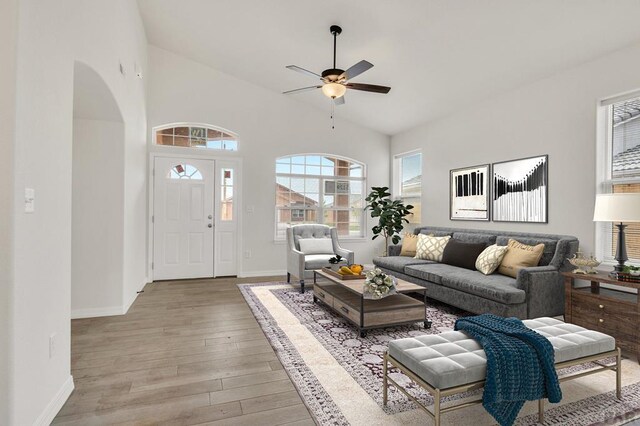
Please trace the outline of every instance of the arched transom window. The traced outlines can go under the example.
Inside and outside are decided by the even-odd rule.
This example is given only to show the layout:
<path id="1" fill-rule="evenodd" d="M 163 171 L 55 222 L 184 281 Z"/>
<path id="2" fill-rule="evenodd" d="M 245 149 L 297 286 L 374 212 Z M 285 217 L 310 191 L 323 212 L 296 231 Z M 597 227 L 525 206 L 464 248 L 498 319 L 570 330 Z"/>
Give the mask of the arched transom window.
<path id="1" fill-rule="evenodd" d="M 216 128 L 212 126 L 192 125 L 182 125 L 178 126 L 166 126 L 156 129 L 155 134 L 155 143 L 158 145 L 169 146 L 186 147 L 218 150 L 237 151 L 238 147 L 237 137 L 224 130 Z"/>
<path id="2" fill-rule="evenodd" d="M 353 160 L 323 154 L 306 154 L 281 157 L 276 160 L 276 239 L 284 239 L 287 227 L 293 224 L 308 223 L 322 223 L 336 228 L 341 236 L 364 237 L 364 214 L 365 168 L 363 164 Z"/>

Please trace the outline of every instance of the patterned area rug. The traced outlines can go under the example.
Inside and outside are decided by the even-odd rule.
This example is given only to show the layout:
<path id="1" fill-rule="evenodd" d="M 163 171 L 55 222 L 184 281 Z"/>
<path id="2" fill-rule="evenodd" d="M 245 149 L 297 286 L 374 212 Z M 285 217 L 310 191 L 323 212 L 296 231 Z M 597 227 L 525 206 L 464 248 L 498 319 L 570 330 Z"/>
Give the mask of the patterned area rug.
<path id="1" fill-rule="evenodd" d="M 431 419 L 397 390 L 390 388 L 388 406 L 382 406 L 382 357 L 389 341 L 394 339 L 452 330 L 456 319 L 469 314 L 448 306 L 430 302 L 427 308 L 427 317 L 433 322 L 430 330 L 419 324 L 370 330 L 365 338 L 360 338 L 357 330 L 346 321 L 321 305 L 313 303 L 312 293 L 299 294 L 298 289 L 284 283 L 239 284 L 240 289 L 296 387 L 318 423 L 322 425 L 369 425 L 430 424 Z M 623 424 L 637 417 L 640 412 L 640 368 L 637 363 L 625 360 L 623 364 L 623 402 L 616 400 L 613 391 L 615 384 L 614 372 L 607 372 L 563 383 L 563 402 L 546 407 L 545 416 L 546 424 L 559 425 Z M 480 405 L 444 414 L 442 425 L 483 424 L 496 424 Z M 427 405 L 433 404 L 433 399 L 399 372 L 391 375 L 398 382 L 408 387 L 409 391 Z M 527 403 L 518 418 L 517 425 L 533 425 L 537 423 L 536 403 Z M 444 402 L 480 396 L 481 391 L 451 396 Z M 560 375 L 590 368 L 587 364 L 563 371 Z"/>

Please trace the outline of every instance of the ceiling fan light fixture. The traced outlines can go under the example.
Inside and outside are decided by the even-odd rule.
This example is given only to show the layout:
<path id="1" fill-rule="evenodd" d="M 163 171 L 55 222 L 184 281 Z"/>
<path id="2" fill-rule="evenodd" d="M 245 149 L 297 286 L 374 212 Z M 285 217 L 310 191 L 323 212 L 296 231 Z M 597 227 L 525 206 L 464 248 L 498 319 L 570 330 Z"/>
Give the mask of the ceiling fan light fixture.
<path id="1" fill-rule="evenodd" d="M 332 99 L 341 98 L 345 93 L 347 88 L 343 85 L 338 83 L 327 83 L 322 86 L 322 91 L 324 95 Z"/>

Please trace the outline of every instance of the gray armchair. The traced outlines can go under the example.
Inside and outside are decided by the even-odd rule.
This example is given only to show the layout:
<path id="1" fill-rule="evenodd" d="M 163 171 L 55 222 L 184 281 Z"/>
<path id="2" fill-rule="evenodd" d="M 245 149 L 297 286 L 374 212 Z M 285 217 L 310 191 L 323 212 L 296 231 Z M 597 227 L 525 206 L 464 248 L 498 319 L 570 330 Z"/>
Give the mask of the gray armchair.
<path id="1" fill-rule="evenodd" d="M 301 286 L 301 293 L 304 293 L 304 279 L 313 277 L 313 270 L 320 269 L 326 266 L 330 266 L 329 259 L 337 254 L 341 256 L 345 259 L 344 264 L 354 264 L 354 253 L 341 247 L 338 240 L 337 230 L 326 225 L 310 224 L 302 224 L 300 225 L 295 225 L 287 229 L 287 282 L 290 282 L 292 275 L 298 278 Z M 327 243 L 329 238 L 332 244 Z M 304 253 L 305 248 L 308 253 Z M 312 240 L 317 238 L 319 241 Z"/>

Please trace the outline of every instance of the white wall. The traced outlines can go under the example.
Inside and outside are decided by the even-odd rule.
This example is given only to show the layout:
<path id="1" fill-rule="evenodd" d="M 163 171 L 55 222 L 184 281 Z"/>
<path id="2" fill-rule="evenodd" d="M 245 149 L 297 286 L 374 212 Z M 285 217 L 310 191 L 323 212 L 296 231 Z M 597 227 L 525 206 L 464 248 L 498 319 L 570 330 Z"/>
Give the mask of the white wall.
<path id="1" fill-rule="evenodd" d="M 261 88 L 159 48 L 149 46 L 149 92 L 148 101 L 149 128 L 171 122 L 194 122 L 214 124 L 239 134 L 240 155 L 243 160 L 243 244 L 245 250 L 252 249 L 252 259 L 242 259 L 242 274 L 257 274 L 267 272 L 282 272 L 286 268 L 284 243 L 274 243 L 275 199 L 275 158 L 296 153 L 328 153 L 350 157 L 365 163 L 368 168 L 368 187 L 389 185 L 389 140 L 387 136 L 339 119 L 339 110 L 348 106 L 338 108 L 335 130 L 330 127 L 330 104 L 328 99 L 326 110 L 320 110 L 297 101 L 294 97 L 289 97 Z M 357 262 L 367 262 L 382 250 L 381 244 L 371 242 L 369 234 L 365 240 L 343 243 L 355 251 Z M 248 214 L 246 209 L 252 207 L 255 213 Z"/>
<path id="2" fill-rule="evenodd" d="M 124 214 L 123 206 L 124 170 L 124 124 L 118 122 L 75 118 L 73 122 L 72 209 L 72 234 L 71 309 L 72 317 L 85 317 L 122 314 L 123 305 L 123 228 Z"/>
<path id="3" fill-rule="evenodd" d="M 479 104 L 464 105 L 453 115 L 431 122 L 392 137 L 392 155 L 418 148 L 423 150 L 423 185 L 422 220 L 423 224 L 486 229 L 498 229 L 575 235 L 579 238 L 584 252 L 594 252 L 595 227 L 592 220 L 596 183 L 596 116 L 598 100 L 616 94 L 640 88 L 640 45 L 635 45 L 578 67 L 495 97 Z M 532 224 L 454 221 L 449 221 L 449 169 L 532 156 L 549 153 L 549 224 Z"/>
<path id="4" fill-rule="evenodd" d="M 3 177 L 0 181 L 0 396 L 0 424 L 9 424 L 9 402 L 11 398 L 11 354 L 9 350 L 11 338 L 11 316 L 13 291 L 13 244 L 12 240 L 13 216 L 13 205 L 12 201 L 14 162 L 13 158 L 15 131 L 15 98 L 17 23 L 18 0 L 0 1 L 0 55 L 2 62 L 0 69 L 0 129 L 0 156 L 3 160 Z"/>
<path id="5" fill-rule="evenodd" d="M 125 208 L 124 257 L 129 262 L 124 266 L 125 297 L 130 297 L 144 283 L 145 237 L 145 143 L 146 125 L 144 83 L 133 75 L 134 62 L 146 70 L 146 40 L 136 4 L 133 0 L 95 1 L 68 0 L 56 2 L 24 0 L 19 3 L 17 103 L 14 200 L 15 277 L 13 315 L 13 340 L 9 350 L 14 359 L 11 383 L 11 425 L 48 424 L 71 391 L 70 358 L 71 223 L 73 88 L 74 61 L 79 61 L 94 69 L 103 78 L 119 105 L 125 123 Z M 21 212 L 24 187 L 35 188 L 35 214 Z M 49 336 L 56 334 L 56 352 L 49 358 Z M 124 66 L 126 77 L 119 73 L 119 61 Z"/>

